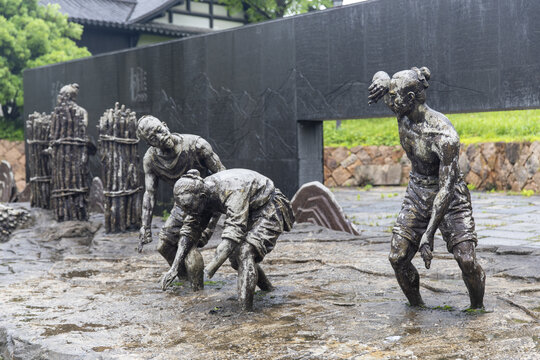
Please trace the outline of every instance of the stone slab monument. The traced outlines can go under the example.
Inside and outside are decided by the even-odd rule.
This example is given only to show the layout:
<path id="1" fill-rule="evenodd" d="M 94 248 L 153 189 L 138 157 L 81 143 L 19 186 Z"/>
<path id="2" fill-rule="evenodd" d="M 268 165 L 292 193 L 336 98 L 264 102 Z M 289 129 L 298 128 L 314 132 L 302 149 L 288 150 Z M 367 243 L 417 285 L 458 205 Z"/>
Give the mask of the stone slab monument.
<path id="1" fill-rule="evenodd" d="M 334 230 L 347 232 L 356 235 L 360 234 L 347 218 L 332 192 L 325 186 L 319 182 L 315 181 L 304 184 L 293 197 L 291 201 L 291 205 L 295 216 L 296 222 L 300 223 L 307 222 L 322 226 Z"/>

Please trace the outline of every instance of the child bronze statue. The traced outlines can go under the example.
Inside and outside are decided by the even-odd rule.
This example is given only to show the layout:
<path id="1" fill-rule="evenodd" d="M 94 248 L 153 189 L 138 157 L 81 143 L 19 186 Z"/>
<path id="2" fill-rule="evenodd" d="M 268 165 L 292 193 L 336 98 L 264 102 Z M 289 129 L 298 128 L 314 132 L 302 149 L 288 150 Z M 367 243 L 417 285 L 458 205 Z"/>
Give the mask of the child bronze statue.
<path id="1" fill-rule="evenodd" d="M 175 260 L 169 271 L 162 280 L 162 286 L 164 290 L 171 284 L 178 270 L 177 268 L 186 255 L 187 251 L 208 227 L 215 226 L 209 220 L 219 214 L 225 214 L 225 219 L 221 242 L 217 248 L 215 257 L 205 270 L 210 279 L 228 257 L 233 268 L 238 271 L 238 282 L 239 300 L 242 310 L 252 310 L 255 287 L 258 285 L 263 291 L 270 291 L 273 287 L 258 263 L 273 249 L 280 234 L 291 229 L 294 218 L 289 201 L 274 185 L 270 179 L 254 171 L 243 169 L 229 169 L 202 179 L 197 170 L 191 170 L 177 181 L 174 188 L 175 202 L 187 215 L 180 233 L 181 237 Z"/>

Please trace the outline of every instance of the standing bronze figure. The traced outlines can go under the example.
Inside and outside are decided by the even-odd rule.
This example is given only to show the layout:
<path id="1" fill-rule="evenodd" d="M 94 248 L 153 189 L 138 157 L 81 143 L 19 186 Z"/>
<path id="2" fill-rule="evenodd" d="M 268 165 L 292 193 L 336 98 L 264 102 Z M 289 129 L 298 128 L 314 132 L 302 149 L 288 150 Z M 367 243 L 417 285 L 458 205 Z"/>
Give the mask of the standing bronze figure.
<path id="1" fill-rule="evenodd" d="M 225 169 L 219 158 L 214 152 L 208 142 L 199 136 L 186 134 L 171 133 L 165 123 L 152 116 L 143 116 L 138 123 L 137 133 L 140 138 L 145 140 L 150 146 L 143 159 L 143 164 L 145 180 L 145 191 L 143 196 L 142 217 L 142 225 L 140 231 L 138 252 L 142 251 L 143 245 L 152 241 L 151 225 L 157 187 L 160 180 L 172 185 L 190 169 L 197 169 L 204 176 L 216 173 Z M 172 265 L 177 251 L 180 234 L 185 214 L 181 208 L 175 205 L 171 211 L 169 217 L 159 233 L 159 242 L 157 248 L 160 254 Z M 185 262 L 178 265 L 178 276 L 189 280 L 194 290 L 203 289 L 203 271 L 204 265 L 202 257 L 196 246 L 189 249 Z M 199 245 L 204 246 L 212 234 L 206 231 Z M 217 218 L 212 221 L 217 223 Z"/>
<path id="2" fill-rule="evenodd" d="M 196 243 L 204 231 L 212 230 L 215 225 L 209 220 L 225 213 L 225 220 L 221 243 L 218 245 L 214 259 L 204 270 L 210 278 L 229 257 L 232 267 L 238 271 L 238 284 L 239 300 L 242 310 L 250 311 L 253 306 L 253 299 L 256 286 L 265 291 L 271 291 L 273 287 L 262 269 L 258 264 L 273 249 L 280 234 L 291 229 L 294 217 L 289 201 L 274 185 L 270 179 L 254 171 L 243 169 L 230 169 L 202 179 L 197 170 L 191 170 L 176 183 L 174 188 L 175 202 L 187 214 L 181 232 L 181 238 L 175 261 L 162 280 L 162 286 L 164 290 L 171 284 L 188 249 Z"/>
<path id="3" fill-rule="evenodd" d="M 428 107 L 425 93 L 430 75 L 430 70 L 424 67 L 397 72 L 391 79 L 388 74 L 382 71 L 375 74 L 370 87 L 369 103 L 377 102 L 381 98 L 397 116 L 398 126 L 401 144 L 412 164 L 412 171 L 401 211 L 394 226 L 389 259 L 393 267 L 399 284 L 412 306 L 424 306 L 419 290 L 419 275 L 411 260 L 419 249 L 428 270 L 432 261 L 433 241 L 436 230 L 440 229 L 448 250 L 458 262 L 470 297 L 471 309 L 482 309 L 485 284 L 485 273 L 477 261 L 475 251 L 477 240 L 472 212 L 470 194 L 459 170 L 458 162 L 460 145 L 459 136 L 450 121 L 442 114 Z"/>

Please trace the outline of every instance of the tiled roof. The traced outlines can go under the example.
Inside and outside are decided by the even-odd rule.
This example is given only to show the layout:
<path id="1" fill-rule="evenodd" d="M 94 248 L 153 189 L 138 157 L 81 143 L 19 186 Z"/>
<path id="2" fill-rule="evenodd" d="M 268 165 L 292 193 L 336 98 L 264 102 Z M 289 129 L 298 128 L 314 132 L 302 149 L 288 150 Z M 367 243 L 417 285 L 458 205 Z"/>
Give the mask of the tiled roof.
<path id="1" fill-rule="evenodd" d="M 134 30 L 140 32 L 150 33 L 158 35 L 180 37 L 185 37 L 191 35 L 209 32 L 212 30 L 165 24 L 155 23 L 126 23 L 110 22 L 97 20 L 78 18 L 71 18 L 71 21 L 84 25 L 88 25 L 120 29 L 129 30 Z"/>
<path id="2" fill-rule="evenodd" d="M 61 12 L 68 15 L 69 19 L 100 21 L 110 23 L 143 23 L 180 2 L 182 0 L 39 0 L 40 5 L 55 4 L 59 4 Z"/>
<path id="3" fill-rule="evenodd" d="M 40 5 L 55 4 L 59 4 L 61 12 L 68 15 L 69 18 L 73 18 L 123 23 L 128 21 L 130 15 L 136 5 L 135 1 L 101 0 L 39 0 Z"/>
<path id="4" fill-rule="evenodd" d="M 139 22 L 143 21 L 158 14 L 163 11 L 166 10 L 180 2 L 182 2 L 178 0 L 138 0 L 129 20 L 130 23 Z"/>

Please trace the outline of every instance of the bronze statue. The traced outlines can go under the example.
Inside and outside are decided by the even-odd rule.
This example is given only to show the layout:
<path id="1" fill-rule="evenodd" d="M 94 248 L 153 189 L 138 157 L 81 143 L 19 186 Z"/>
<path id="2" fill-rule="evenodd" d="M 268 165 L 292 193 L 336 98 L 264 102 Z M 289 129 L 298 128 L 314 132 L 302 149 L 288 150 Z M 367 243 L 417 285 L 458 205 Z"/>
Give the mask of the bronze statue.
<path id="1" fill-rule="evenodd" d="M 459 265 L 470 297 L 471 309 L 482 309 L 485 284 L 485 273 L 476 260 L 475 249 L 477 241 L 469 191 L 461 175 L 458 164 L 460 144 L 459 137 L 451 122 L 442 114 L 428 107 L 425 103 L 426 97 L 425 90 L 429 85 L 430 71 L 425 67 L 397 72 L 391 79 L 388 74 L 382 71 L 375 74 L 370 87 L 369 103 L 377 102 L 381 97 L 397 116 L 398 126 L 401 144 L 412 164 L 412 171 L 401 211 L 394 226 L 389 259 L 393 267 L 399 284 L 412 306 L 424 306 L 419 290 L 419 275 L 411 260 L 419 249 L 426 267 L 430 269 L 435 231 L 439 228 L 446 243 L 448 251 L 453 254 Z"/>
<path id="2" fill-rule="evenodd" d="M 204 270 L 210 279 L 228 257 L 232 267 L 238 271 L 238 282 L 239 300 L 242 310 L 250 311 L 253 306 L 254 291 L 256 286 L 265 291 L 274 289 L 258 263 L 273 249 L 280 234 L 291 229 L 294 219 L 293 213 L 288 199 L 274 185 L 270 179 L 254 171 L 243 169 L 229 169 L 202 179 L 197 170 L 191 170 L 176 182 L 174 192 L 176 205 L 187 213 L 181 232 L 181 238 L 175 260 L 168 273 L 163 277 L 162 284 L 163 291 L 171 284 L 178 270 L 178 265 L 185 257 L 188 249 L 196 243 L 203 232 L 215 226 L 209 220 L 219 214 L 226 214 L 221 243 L 218 245 L 214 259 Z"/>
<path id="3" fill-rule="evenodd" d="M 143 165 L 145 177 L 145 191 L 143 196 L 142 219 L 142 225 L 140 230 L 138 252 L 142 251 L 143 245 L 152 241 L 151 226 L 156 191 L 160 180 L 173 184 L 190 169 L 197 169 L 204 176 L 216 173 L 225 169 L 219 158 L 213 151 L 209 143 L 201 137 L 195 135 L 171 133 L 165 123 L 152 116 L 144 116 L 139 119 L 137 132 L 138 136 L 146 141 L 150 146 L 143 159 Z M 160 254 L 172 265 L 177 252 L 180 230 L 183 224 L 184 214 L 181 208 L 175 205 L 171 211 L 169 217 L 159 233 L 159 242 L 157 248 Z M 196 246 L 190 248 L 185 260 L 178 267 L 178 276 L 189 280 L 194 290 L 203 289 L 203 259 Z M 204 246 L 212 234 L 206 231 L 200 240 L 199 246 Z M 217 222 L 217 218 L 212 221 Z"/>

